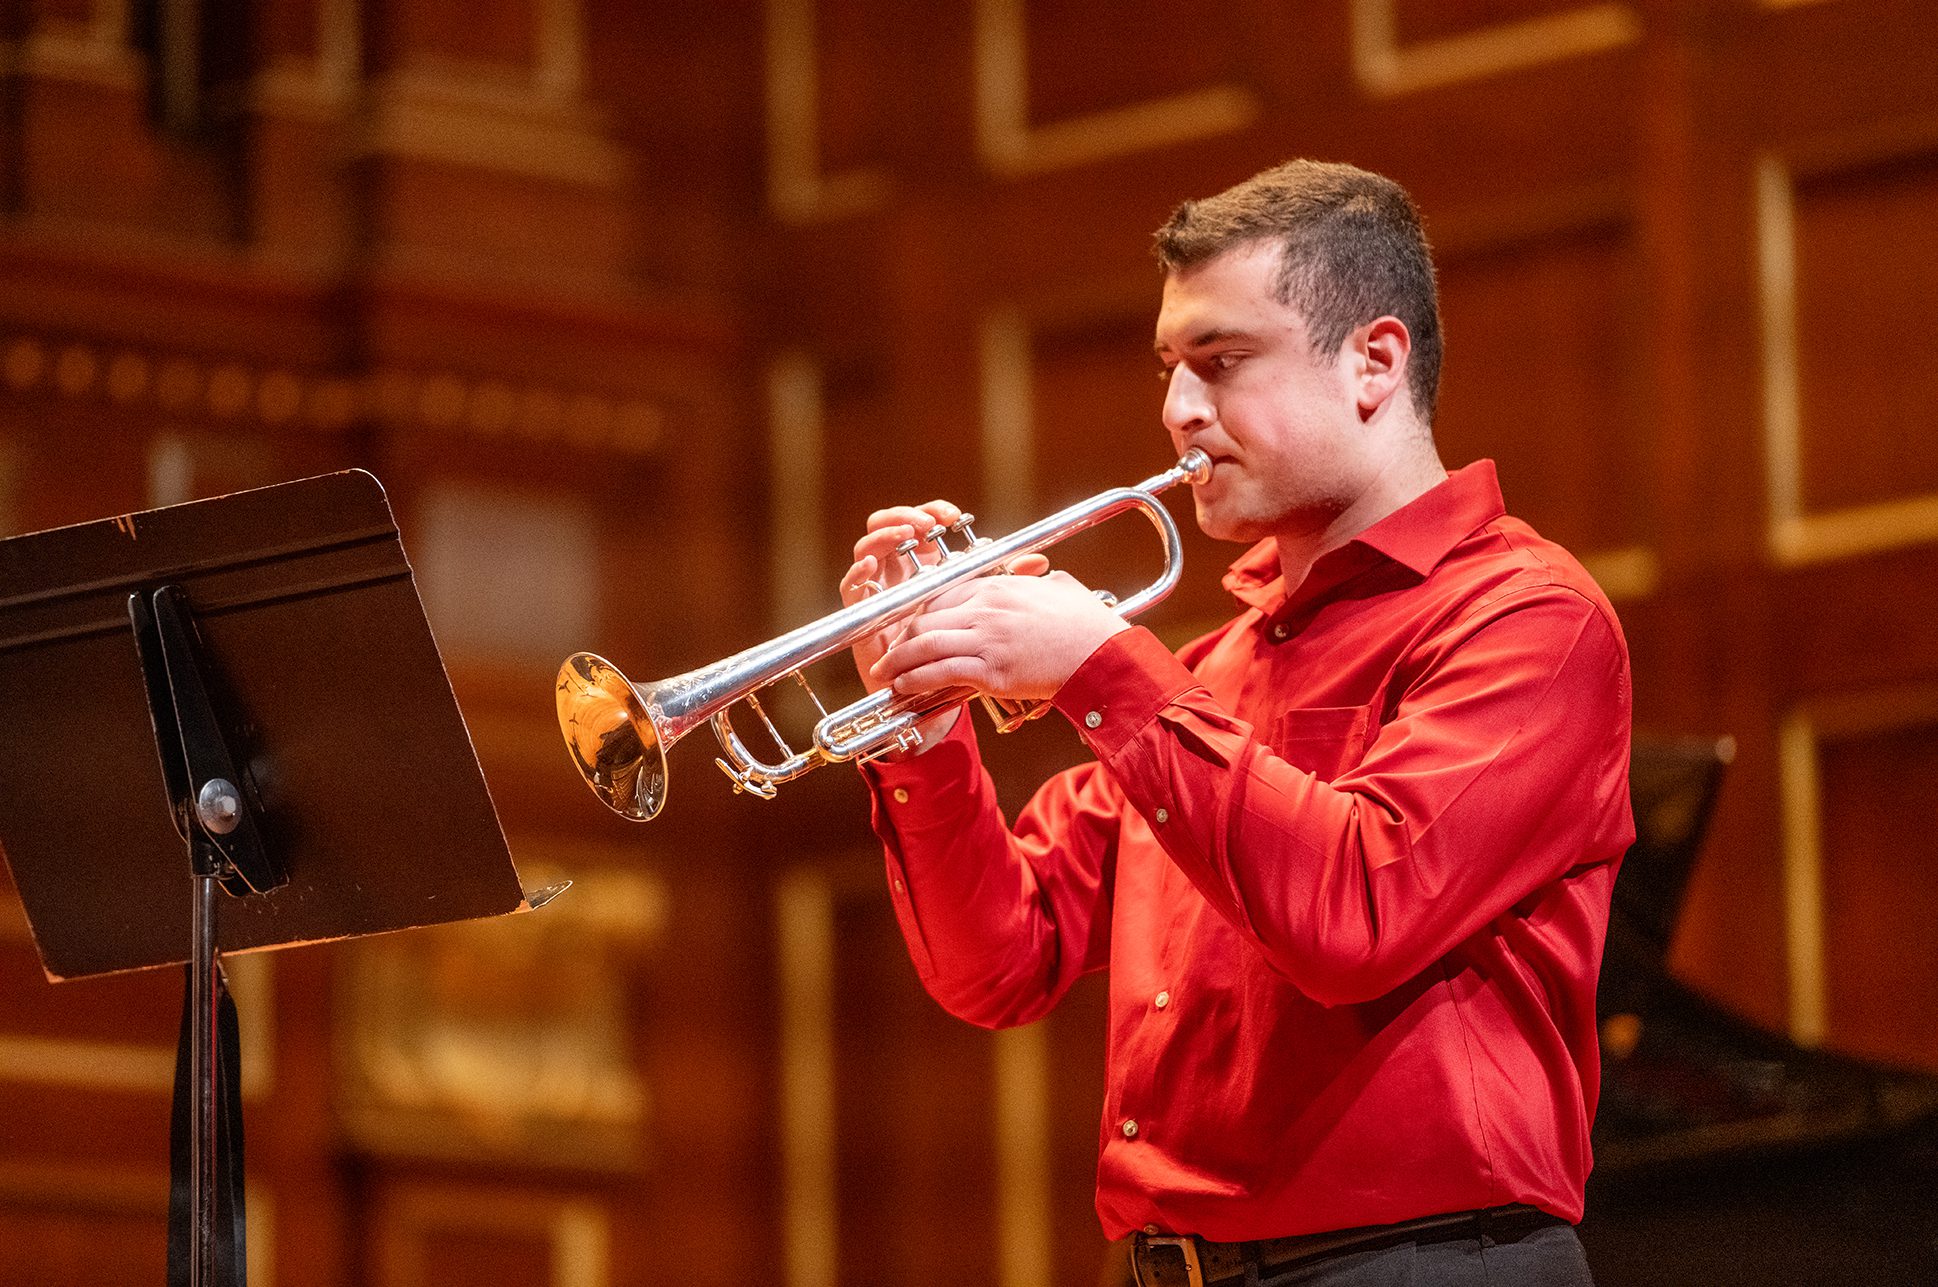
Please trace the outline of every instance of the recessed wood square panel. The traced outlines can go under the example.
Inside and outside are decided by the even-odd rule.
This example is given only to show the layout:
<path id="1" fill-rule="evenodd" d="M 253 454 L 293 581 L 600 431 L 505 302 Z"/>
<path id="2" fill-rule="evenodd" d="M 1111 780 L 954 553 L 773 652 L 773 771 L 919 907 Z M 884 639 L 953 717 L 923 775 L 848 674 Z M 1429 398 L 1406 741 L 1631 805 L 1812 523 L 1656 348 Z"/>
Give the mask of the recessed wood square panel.
<path id="1" fill-rule="evenodd" d="M 468 0 L 462 6 L 408 1 L 390 8 L 397 43 L 391 64 L 406 67 L 419 63 L 448 67 L 455 63 L 528 74 L 539 60 L 538 39 L 544 8 L 579 0 Z"/>
<path id="2" fill-rule="evenodd" d="M 1805 513 L 1938 493 L 1938 435 L 1929 430 L 1938 413 L 1938 364 L 1930 360 L 1929 336 L 1938 287 L 1938 152 L 1801 178 L 1795 184 L 1795 255 L 1803 508 Z"/>
<path id="3" fill-rule="evenodd" d="M 995 1261 L 989 1035 L 946 1014 L 920 989 L 884 889 L 838 899 L 835 906 L 835 1023 L 838 1171 L 838 1282 L 978 1287 L 991 1281 Z"/>
<path id="4" fill-rule="evenodd" d="M 1165 469 L 1178 458 L 1161 419 L 1164 390 L 1150 345 L 1157 301 L 1154 289 L 1151 315 L 1119 315 L 1037 329 L 1031 336 L 1034 516 L 1040 517 L 1111 487 L 1130 486 Z M 1175 645 L 1232 615 L 1237 605 L 1219 585 L 1224 570 L 1244 547 L 1210 540 L 1196 528 L 1188 485 L 1179 485 L 1162 498 L 1178 525 L 1185 552 L 1185 575 L 1171 598 L 1139 619 Z M 1121 596 L 1148 584 L 1162 570 L 1162 547 L 1152 526 L 1139 515 L 1123 515 L 1071 542 L 1053 556 L 1054 562 L 1095 588 L 1110 588 Z"/>
<path id="5" fill-rule="evenodd" d="M 1649 500 L 1640 376 L 1643 361 L 1633 246 L 1625 228 L 1602 225 L 1459 257 L 1441 264 L 1441 298 L 1446 350 L 1435 430 L 1444 462 L 1452 469 L 1484 456 L 1496 459 L 1509 510 L 1580 555 L 1645 543 Z"/>
<path id="6" fill-rule="evenodd" d="M 1512 24 L 1562 15 L 1589 7 L 1583 0 L 1376 0 L 1392 6 L 1396 38 L 1401 45 L 1453 38 Z"/>
<path id="7" fill-rule="evenodd" d="M 1827 740 L 1820 744 L 1825 980 L 1831 1046 L 1897 1062 L 1938 1070 L 1938 934 L 1938 845 L 1933 842 L 1933 820 L 1938 818 L 1938 723 Z"/>
<path id="8" fill-rule="evenodd" d="M 382 1182 L 372 1226 L 375 1272 L 367 1277 L 374 1287 L 437 1287 L 451 1283 L 488 1283 L 495 1287 L 606 1287 L 610 1282 L 610 1224 L 605 1210 L 595 1201 L 577 1199 L 535 1189 L 480 1189 L 409 1182 Z"/>
<path id="9" fill-rule="evenodd" d="M 1033 126 L 1239 82 L 1245 65 L 1249 31 L 1241 8 L 1208 0 L 1166 3 L 1161 0 L 978 0 L 984 4 L 1023 6 L 1028 86 L 1028 121 Z"/>
<path id="10" fill-rule="evenodd" d="M 911 88 L 895 79 L 921 74 L 911 65 L 906 37 L 910 24 L 919 20 L 910 10 L 886 0 L 769 0 L 769 3 L 808 4 L 813 7 L 815 47 L 804 55 L 811 58 L 818 84 L 814 103 L 808 105 L 818 122 L 817 149 L 821 172 L 832 173 L 881 165 L 894 155 L 894 141 L 901 124 L 896 106 L 898 92 Z"/>

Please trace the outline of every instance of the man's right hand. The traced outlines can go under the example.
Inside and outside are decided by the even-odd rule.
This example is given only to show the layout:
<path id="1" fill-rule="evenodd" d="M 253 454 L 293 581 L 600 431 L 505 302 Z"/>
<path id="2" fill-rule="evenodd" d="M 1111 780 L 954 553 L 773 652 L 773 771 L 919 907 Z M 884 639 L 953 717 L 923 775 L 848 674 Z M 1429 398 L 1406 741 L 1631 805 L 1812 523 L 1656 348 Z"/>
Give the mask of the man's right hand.
<path id="1" fill-rule="evenodd" d="M 843 605 L 857 603 L 873 594 L 907 580 L 912 573 L 907 558 L 895 554 L 896 547 L 911 538 L 919 539 L 935 526 L 949 526 L 961 519 L 962 509 L 948 500 L 936 499 L 919 506 L 894 506 L 871 513 L 866 534 L 854 545 L 854 562 L 839 584 Z M 906 619 L 893 623 L 853 645 L 852 654 L 863 685 L 871 693 L 887 685 L 872 677 L 873 668 L 887 648 L 907 635 Z M 923 749 L 946 736 L 962 709 L 959 705 L 939 713 L 919 726 Z M 1048 569 L 1048 560 L 1037 554 L 1013 561 L 1011 572 L 1038 576 Z M 913 553 L 925 568 L 937 562 L 934 547 L 924 542 Z"/>

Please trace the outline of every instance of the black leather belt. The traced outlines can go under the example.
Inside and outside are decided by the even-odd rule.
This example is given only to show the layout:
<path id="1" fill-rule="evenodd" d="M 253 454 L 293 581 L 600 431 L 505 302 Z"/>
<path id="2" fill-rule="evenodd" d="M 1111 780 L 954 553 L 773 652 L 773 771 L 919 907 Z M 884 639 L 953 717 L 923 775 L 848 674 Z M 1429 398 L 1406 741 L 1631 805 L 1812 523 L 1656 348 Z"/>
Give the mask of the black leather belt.
<path id="1" fill-rule="evenodd" d="M 1188 1235 L 1135 1234 L 1131 1260 L 1139 1287 L 1200 1287 L 1242 1277 L 1248 1264 L 1257 1266 L 1261 1276 L 1279 1273 L 1320 1259 L 1384 1247 L 1486 1237 L 1499 1241 L 1513 1241 L 1538 1229 L 1568 1223 L 1535 1208 L 1520 1204 L 1431 1217 L 1400 1223 L 1258 1241 L 1219 1243 Z"/>

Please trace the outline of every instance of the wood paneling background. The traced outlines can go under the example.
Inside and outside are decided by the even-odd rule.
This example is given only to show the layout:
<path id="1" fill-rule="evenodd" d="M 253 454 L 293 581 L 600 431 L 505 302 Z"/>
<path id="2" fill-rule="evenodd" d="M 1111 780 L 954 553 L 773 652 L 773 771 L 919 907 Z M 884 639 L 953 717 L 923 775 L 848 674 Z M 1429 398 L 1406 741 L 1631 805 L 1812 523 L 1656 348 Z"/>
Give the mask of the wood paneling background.
<path id="1" fill-rule="evenodd" d="M 386 482 L 520 868 L 581 881 L 539 924 L 465 927 L 243 962 L 255 1280 L 277 1287 L 467 1283 L 1069 1283 L 1094 1279 L 1105 1252 L 1088 1208 L 1101 1068 L 1099 980 L 1037 1029 L 991 1036 L 955 1024 L 923 998 L 899 947 L 852 775 L 817 774 L 766 806 L 734 800 L 698 748 L 676 751 L 672 806 L 647 830 L 600 811 L 560 755 L 547 692 L 560 653 L 595 647 L 643 679 L 703 664 L 823 609 L 865 513 L 887 500 L 955 496 L 994 532 L 1166 463 L 1148 338 L 1158 294 L 1147 238 L 1169 209 L 1292 154 L 1348 158 L 1412 189 L 1439 251 L 1449 351 L 1438 431 L 1449 464 L 1494 456 L 1512 507 L 1582 554 L 1625 616 L 1644 732 L 1733 734 L 1740 749 L 1674 959 L 1699 987 L 1798 1039 L 1938 1069 L 1938 856 L 1930 840 L 1938 746 L 1938 452 L 1922 427 L 1938 407 L 1938 368 L 1923 337 L 1938 283 L 1938 10 L 1913 0 L 1234 0 L 1220 5 L 1081 0 L 738 0 L 707 6 L 589 0 L 0 1 L 0 531 L 21 532 L 356 465 Z M 179 991 L 166 976 L 46 986 L 16 905 L 0 919 L 0 1283 L 152 1283 L 163 1259 L 167 1080 Z M 1216 574 L 1235 552 L 1192 535 L 1186 584 L 1151 623 L 1177 641 L 1225 615 Z M 1008 799 L 1078 752 L 1052 720 L 989 749 Z M 201 60 L 158 58 L 155 23 L 206 19 Z M 1130 585 L 1150 568 L 1143 542 L 1071 556 Z M 158 111 L 158 84 L 195 90 Z"/>

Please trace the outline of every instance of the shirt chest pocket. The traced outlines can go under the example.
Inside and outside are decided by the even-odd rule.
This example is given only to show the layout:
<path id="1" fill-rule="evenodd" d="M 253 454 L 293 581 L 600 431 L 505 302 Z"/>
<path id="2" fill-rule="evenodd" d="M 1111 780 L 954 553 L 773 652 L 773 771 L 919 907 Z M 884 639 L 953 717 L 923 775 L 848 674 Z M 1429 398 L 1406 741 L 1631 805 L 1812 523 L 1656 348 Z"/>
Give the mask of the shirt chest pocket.
<path id="1" fill-rule="evenodd" d="M 1356 707 L 1310 707 L 1293 709 L 1280 713 L 1272 724 L 1267 743 L 1275 754 L 1294 766 L 1328 782 L 1357 765 L 1365 748 L 1369 719 L 1367 708 Z"/>

